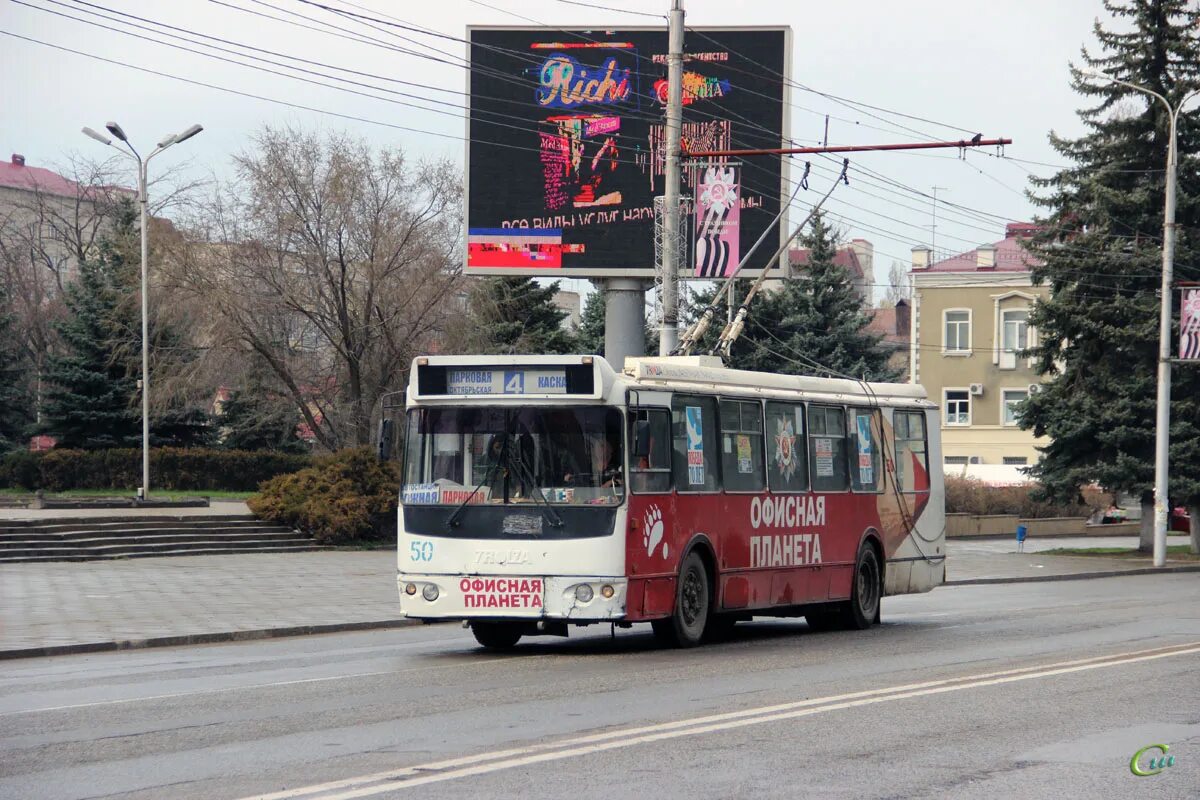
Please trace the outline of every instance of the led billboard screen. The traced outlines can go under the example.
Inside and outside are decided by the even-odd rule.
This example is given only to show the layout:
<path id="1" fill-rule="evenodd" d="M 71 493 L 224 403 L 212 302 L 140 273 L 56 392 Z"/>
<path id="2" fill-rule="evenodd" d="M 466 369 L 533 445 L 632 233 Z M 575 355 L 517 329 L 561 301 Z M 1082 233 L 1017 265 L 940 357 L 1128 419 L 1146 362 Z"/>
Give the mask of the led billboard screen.
<path id="1" fill-rule="evenodd" d="M 471 28 L 466 193 L 466 268 L 472 274 L 520 274 L 571 277 L 652 277 L 654 265 L 654 198 L 663 194 L 667 32 L 665 27 L 602 30 L 533 28 Z M 781 146 L 785 135 L 789 29 L 781 28 L 689 29 L 685 37 L 683 135 L 686 148 L 694 150 Z M 688 249 L 682 274 L 703 278 L 728 274 L 779 212 L 783 166 L 779 156 L 766 156 L 726 162 L 685 164 L 681 193 L 690 199 Z M 773 233 L 746 267 L 759 270 L 783 237 Z"/>

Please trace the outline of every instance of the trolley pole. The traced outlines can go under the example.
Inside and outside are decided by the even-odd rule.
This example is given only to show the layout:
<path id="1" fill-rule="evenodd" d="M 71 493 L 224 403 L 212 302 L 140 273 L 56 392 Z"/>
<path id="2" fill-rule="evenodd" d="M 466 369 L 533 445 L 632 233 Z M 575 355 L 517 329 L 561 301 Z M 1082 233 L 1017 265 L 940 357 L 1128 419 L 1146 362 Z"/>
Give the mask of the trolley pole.
<path id="1" fill-rule="evenodd" d="M 684 13 L 681 0 L 673 0 L 669 18 L 668 87 L 665 122 L 666 155 L 665 160 L 663 269 L 661 302 L 663 316 L 659 342 L 659 355 L 669 355 L 678 345 L 678 278 L 680 266 L 679 233 L 681 227 L 680 210 L 683 42 L 684 36 Z"/>

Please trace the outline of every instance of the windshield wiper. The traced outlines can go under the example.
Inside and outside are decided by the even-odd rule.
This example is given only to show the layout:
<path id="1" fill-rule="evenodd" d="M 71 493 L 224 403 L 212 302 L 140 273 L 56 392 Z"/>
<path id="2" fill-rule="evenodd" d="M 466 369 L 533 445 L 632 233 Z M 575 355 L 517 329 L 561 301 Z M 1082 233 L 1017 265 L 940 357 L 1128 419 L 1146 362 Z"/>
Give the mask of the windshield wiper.
<path id="1" fill-rule="evenodd" d="M 459 517 L 465 508 L 484 485 L 490 483 L 496 470 L 505 459 L 505 455 L 507 451 L 507 437 L 506 435 L 500 456 L 495 463 L 490 466 L 480 483 L 476 485 L 464 500 L 458 505 L 447 519 L 446 524 L 449 528 L 457 527 Z"/>
<path id="2" fill-rule="evenodd" d="M 553 507 L 545 498 L 541 490 L 537 485 L 529 468 L 518 454 L 511 463 L 519 478 L 530 487 L 531 495 L 535 501 L 544 507 L 551 525 L 558 528 L 562 528 L 564 523 L 561 517 Z"/>

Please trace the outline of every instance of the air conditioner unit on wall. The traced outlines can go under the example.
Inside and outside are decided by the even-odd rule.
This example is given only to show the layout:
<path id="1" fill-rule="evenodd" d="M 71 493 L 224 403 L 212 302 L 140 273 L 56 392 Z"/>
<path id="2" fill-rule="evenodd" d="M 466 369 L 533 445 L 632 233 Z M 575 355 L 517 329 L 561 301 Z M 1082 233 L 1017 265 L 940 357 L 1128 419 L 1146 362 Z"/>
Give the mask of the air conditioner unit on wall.
<path id="1" fill-rule="evenodd" d="M 968 460 L 968 464 L 979 464 L 983 463 L 980 456 L 970 456 Z"/>
<path id="2" fill-rule="evenodd" d="M 972 383 L 969 387 L 969 391 L 970 395 L 975 396 L 982 396 L 984 393 L 984 384 L 980 383 Z"/>
<path id="3" fill-rule="evenodd" d="M 1036 394 L 1042 391 L 1042 385 L 1037 383 L 1029 385 L 1027 390 L 1030 395 Z"/>

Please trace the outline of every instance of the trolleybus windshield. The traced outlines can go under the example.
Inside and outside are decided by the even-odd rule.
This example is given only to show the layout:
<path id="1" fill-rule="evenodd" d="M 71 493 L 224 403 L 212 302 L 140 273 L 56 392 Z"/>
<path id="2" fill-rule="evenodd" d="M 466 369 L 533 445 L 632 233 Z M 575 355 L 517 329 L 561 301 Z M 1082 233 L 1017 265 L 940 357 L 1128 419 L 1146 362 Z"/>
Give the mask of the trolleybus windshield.
<path id="1" fill-rule="evenodd" d="M 621 413 L 612 407 L 535 407 L 513 408 L 471 406 L 419 408 L 409 411 L 402 501 L 407 505 L 507 505 L 511 504 L 616 505 L 623 499 L 625 482 Z"/>

